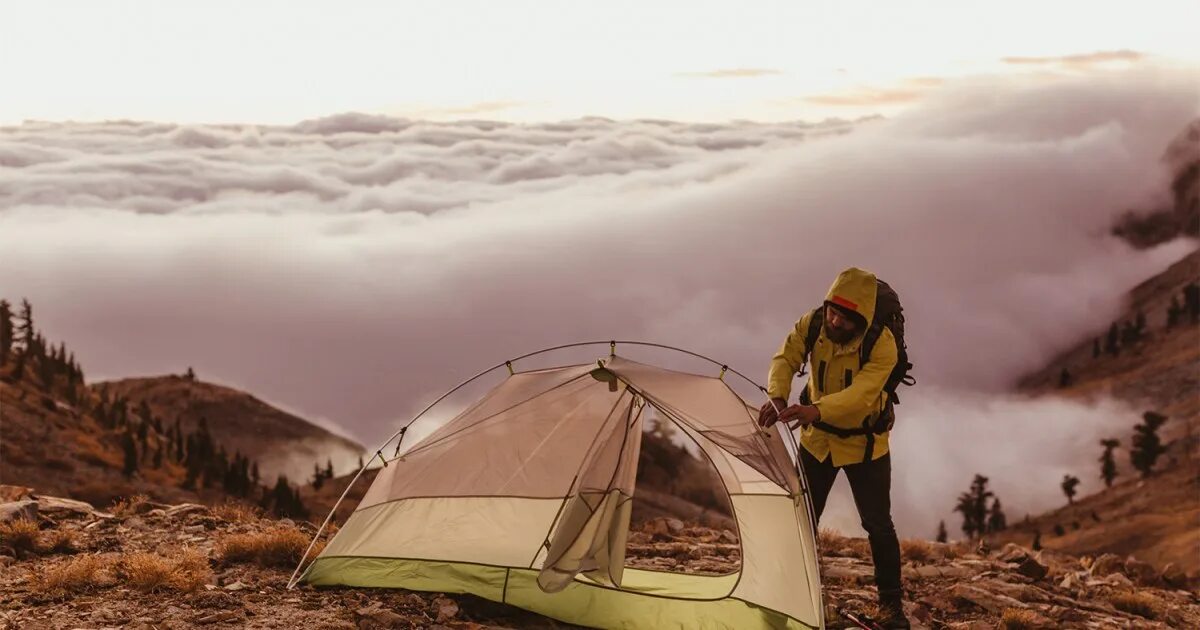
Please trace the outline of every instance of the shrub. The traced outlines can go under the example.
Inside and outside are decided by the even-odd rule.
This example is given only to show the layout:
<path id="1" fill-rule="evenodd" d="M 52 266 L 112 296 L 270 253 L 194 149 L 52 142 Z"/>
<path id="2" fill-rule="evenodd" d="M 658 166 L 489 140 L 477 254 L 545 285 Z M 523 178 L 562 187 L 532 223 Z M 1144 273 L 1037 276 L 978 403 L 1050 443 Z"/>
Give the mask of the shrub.
<path id="1" fill-rule="evenodd" d="M 0 524 L 0 548 L 10 550 L 19 557 L 39 551 L 41 538 L 38 524 L 34 521 L 23 518 Z"/>
<path id="2" fill-rule="evenodd" d="M 1118 610 L 1150 619 L 1156 619 L 1162 607 L 1162 601 L 1150 594 L 1138 592 L 1117 592 L 1109 595 L 1109 602 Z"/>
<path id="3" fill-rule="evenodd" d="M 929 561 L 933 556 L 933 545 L 928 541 L 917 539 L 907 539 L 901 541 L 900 544 L 902 557 L 906 560 L 917 563 L 924 563 Z"/>
<path id="4" fill-rule="evenodd" d="M 130 496 L 122 497 L 112 503 L 111 510 L 114 515 L 122 517 L 127 517 L 136 515 L 143 506 L 150 503 L 150 498 L 145 494 L 140 493 Z"/>
<path id="5" fill-rule="evenodd" d="M 1033 630 L 1042 626 L 1040 617 L 1033 611 L 1025 609 L 1007 608 L 1002 612 L 1000 623 L 1000 627 L 1004 630 Z"/>
<path id="6" fill-rule="evenodd" d="M 105 556 L 93 555 L 82 555 L 53 565 L 48 568 L 32 573 L 31 585 L 34 591 L 53 596 L 64 596 L 97 589 L 109 584 L 111 560 Z"/>
<path id="7" fill-rule="evenodd" d="M 217 549 L 219 557 L 226 563 L 243 562 L 250 562 L 266 567 L 279 567 L 290 568 L 299 563 L 311 540 L 309 536 L 296 528 L 277 525 L 265 531 L 256 533 L 227 535 L 218 542 Z M 309 559 L 318 555 L 323 547 L 323 543 L 318 543 L 309 555 Z"/>
<path id="8" fill-rule="evenodd" d="M 152 553 L 141 552 L 129 554 L 122 558 L 119 565 L 121 577 L 130 587 L 143 592 L 158 592 L 165 591 L 194 592 L 208 582 L 212 575 L 206 557 L 195 549 L 185 549 L 169 558 Z"/>
<path id="9" fill-rule="evenodd" d="M 213 514 L 227 521 L 238 523 L 252 523 L 258 521 L 262 516 L 262 512 L 260 508 L 246 504 L 232 501 L 228 501 L 212 508 Z"/>

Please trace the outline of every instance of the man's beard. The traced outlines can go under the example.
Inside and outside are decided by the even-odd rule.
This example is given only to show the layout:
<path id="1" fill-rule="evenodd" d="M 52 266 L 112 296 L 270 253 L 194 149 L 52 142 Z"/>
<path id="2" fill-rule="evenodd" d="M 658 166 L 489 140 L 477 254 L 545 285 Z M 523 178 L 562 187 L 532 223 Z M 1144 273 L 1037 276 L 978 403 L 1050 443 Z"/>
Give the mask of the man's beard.
<path id="1" fill-rule="evenodd" d="M 838 329 L 831 326 L 825 326 L 826 336 L 833 342 L 837 344 L 845 344 L 854 339 L 858 332 L 857 328 L 849 330 Z"/>

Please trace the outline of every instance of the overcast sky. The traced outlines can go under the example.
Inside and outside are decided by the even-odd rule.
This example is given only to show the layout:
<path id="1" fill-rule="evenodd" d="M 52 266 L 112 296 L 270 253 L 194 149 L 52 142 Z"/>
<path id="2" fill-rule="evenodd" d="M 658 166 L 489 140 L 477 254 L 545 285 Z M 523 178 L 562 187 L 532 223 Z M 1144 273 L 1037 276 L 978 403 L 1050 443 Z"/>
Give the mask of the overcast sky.
<path id="1" fill-rule="evenodd" d="M 826 2 L 641 1 L 567 2 L 467 0 L 353 2 L 311 1 L 97 2 L 46 1 L 0 3 L 0 125 L 28 119 L 89 120 L 120 118 L 157 121 L 287 123 L 349 110 L 439 119 L 472 118 L 543 121 L 590 115 L 681 120 L 788 120 L 889 113 L 914 103 L 940 80 L 974 74 L 1036 71 L 1074 74 L 1097 63 L 1121 66 L 1140 54 L 1180 63 L 1200 63 L 1195 31 L 1200 12 L 1194 0 L 1133 2 L 1011 1 L 878 2 L 873 0 Z"/>

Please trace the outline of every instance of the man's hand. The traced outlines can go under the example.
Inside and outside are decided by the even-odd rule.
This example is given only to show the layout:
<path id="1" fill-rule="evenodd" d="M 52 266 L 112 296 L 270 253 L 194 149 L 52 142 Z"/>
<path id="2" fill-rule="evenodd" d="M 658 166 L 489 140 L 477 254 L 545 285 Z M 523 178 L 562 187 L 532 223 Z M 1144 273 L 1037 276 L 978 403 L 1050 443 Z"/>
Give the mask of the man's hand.
<path id="1" fill-rule="evenodd" d="M 787 403 L 785 399 L 779 398 L 775 398 L 761 406 L 758 421 L 759 426 L 766 428 L 772 426 L 778 419 L 778 410 L 785 410 Z"/>
<path id="2" fill-rule="evenodd" d="M 792 423 L 798 423 L 798 426 L 808 425 L 820 420 L 820 410 L 816 406 L 810 405 L 801 405 L 797 404 L 789 407 L 780 414 L 780 419 L 791 428 Z"/>

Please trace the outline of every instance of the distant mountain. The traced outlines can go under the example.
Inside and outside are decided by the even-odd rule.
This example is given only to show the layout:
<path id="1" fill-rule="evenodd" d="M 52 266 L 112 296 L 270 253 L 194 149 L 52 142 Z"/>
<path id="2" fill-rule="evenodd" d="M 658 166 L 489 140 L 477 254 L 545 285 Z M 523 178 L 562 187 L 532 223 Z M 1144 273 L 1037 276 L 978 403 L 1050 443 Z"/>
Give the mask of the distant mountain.
<path id="1" fill-rule="evenodd" d="M 1099 478 L 1102 447 L 1095 443 L 1096 462 L 1092 467 L 1071 473 L 1082 480 L 1083 496 L 1057 510 L 1015 524 L 993 540 L 1030 545 L 1037 533 L 1043 547 L 1078 555 L 1107 553 L 1128 554 L 1160 566 L 1170 562 L 1182 567 L 1194 577 L 1200 576 L 1200 324 L 1191 323 L 1185 312 L 1170 328 L 1166 325 L 1172 297 L 1183 303 L 1182 289 L 1189 283 L 1200 283 L 1200 252 L 1193 252 L 1130 291 L 1125 312 L 1114 322 L 1118 330 L 1115 354 L 1109 351 L 1108 330 L 1097 330 L 1020 383 L 1019 390 L 1030 395 L 1051 395 L 1086 400 L 1108 395 L 1128 402 L 1140 411 L 1152 411 L 1169 417 L 1158 433 L 1166 447 L 1151 477 L 1144 479 L 1131 467 L 1129 452 L 1134 425 L 1142 421 L 1140 414 L 1129 417 L 1129 429 L 1107 436 L 1121 441 L 1114 455 L 1119 475 L 1110 489 Z M 1146 322 L 1141 334 L 1125 336 L 1126 324 L 1135 329 L 1140 313 Z M 1096 343 L 1101 347 L 1099 356 L 1094 356 Z M 1046 479 L 1045 484 L 1058 483 L 1057 479 Z"/>
<path id="2" fill-rule="evenodd" d="M 93 384 L 90 388 L 99 395 L 124 397 L 135 407 L 145 403 L 153 415 L 173 422 L 177 420 L 184 431 L 195 431 L 203 417 L 215 441 L 231 455 L 238 452 L 257 461 L 263 479 L 272 479 L 281 474 L 296 482 L 303 483 L 313 476 L 315 465 L 325 468 L 331 460 L 336 474 L 353 468 L 365 449 L 357 442 L 335 434 L 311 422 L 278 409 L 249 394 L 232 388 L 203 382 L 187 376 L 169 375 L 160 377 L 124 379 Z"/>

